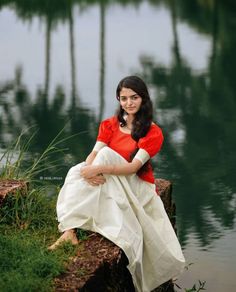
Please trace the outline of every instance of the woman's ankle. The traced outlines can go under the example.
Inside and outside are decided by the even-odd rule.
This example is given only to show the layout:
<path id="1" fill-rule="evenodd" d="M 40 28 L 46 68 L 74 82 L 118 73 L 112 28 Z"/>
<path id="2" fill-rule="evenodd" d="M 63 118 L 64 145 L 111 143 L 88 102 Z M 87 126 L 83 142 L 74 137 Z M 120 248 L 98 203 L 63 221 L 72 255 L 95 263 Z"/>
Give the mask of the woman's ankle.
<path id="1" fill-rule="evenodd" d="M 76 245 L 80 242 L 79 241 L 76 235 L 76 233 L 74 229 L 70 229 L 72 230 L 66 230 L 58 239 L 55 243 L 48 248 L 50 250 L 52 250 L 56 248 L 63 243 L 68 241 L 72 243 L 70 244 Z"/>
<path id="2" fill-rule="evenodd" d="M 63 234 L 67 234 L 70 235 L 68 234 L 74 235 L 75 234 L 75 230 L 73 229 L 68 229 L 70 230 L 65 230 Z"/>

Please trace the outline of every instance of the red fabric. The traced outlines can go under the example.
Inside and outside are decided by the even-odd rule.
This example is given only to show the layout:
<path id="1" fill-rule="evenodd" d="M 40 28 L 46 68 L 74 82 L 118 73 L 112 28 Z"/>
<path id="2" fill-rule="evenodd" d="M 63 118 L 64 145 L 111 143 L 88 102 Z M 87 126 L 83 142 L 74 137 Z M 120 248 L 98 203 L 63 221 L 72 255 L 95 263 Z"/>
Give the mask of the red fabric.
<path id="1" fill-rule="evenodd" d="M 120 130 L 119 122 L 116 116 L 115 116 L 101 122 L 98 133 L 97 140 L 105 143 L 112 149 L 118 153 L 128 161 L 130 161 L 130 155 L 137 147 L 143 149 L 149 153 L 150 157 L 153 157 L 161 148 L 163 141 L 163 136 L 162 131 L 156 124 L 152 124 L 146 136 L 142 138 L 137 142 L 133 140 L 130 134 L 124 133 Z M 138 176 L 147 182 L 154 183 L 154 176 L 152 167 L 150 165 L 147 172 L 144 173 Z"/>

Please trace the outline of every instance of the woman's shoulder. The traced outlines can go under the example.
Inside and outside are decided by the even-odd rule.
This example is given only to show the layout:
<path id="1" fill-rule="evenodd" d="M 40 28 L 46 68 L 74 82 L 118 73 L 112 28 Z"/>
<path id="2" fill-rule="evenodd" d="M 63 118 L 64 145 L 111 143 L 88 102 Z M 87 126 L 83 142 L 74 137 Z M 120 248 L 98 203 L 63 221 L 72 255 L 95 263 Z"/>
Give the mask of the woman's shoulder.
<path id="1" fill-rule="evenodd" d="M 148 132 L 145 137 L 140 138 L 138 143 L 138 147 L 147 151 L 150 156 L 151 157 L 152 157 L 160 150 L 164 139 L 161 128 L 155 123 L 152 123 L 150 128 Z"/>
<path id="2" fill-rule="evenodd" d="M 147 134 L 150 134 L 148 135 L 153 134 L 158 134 L 162 133 L 162 130 L 160 126 L 154 122 L 152 122 L 151 126 Z"/>
<path id="3" fill-rule="evenodd" d="M 101 124 L 106 126 L 108 127 L 112 127 L 113 129 L 113 127 L 118 125 L 118 120 L 117 116 L 112 116 L 108 118 L 107 118 L 102 121 L 101 120 Z"/>
<path id="4" fill-rule="evenodd" d="M 103 143 L 109 144 L 109 143 L 111 140 L 114 132 L 116 131 L 118 120 L 115 116 L 112 116 L 112 117 L 105 119 L 104 120 L 100 122 L 100 124 L 98 132 L 97 140 L 100 141 L 105 142 Z"/>
<path id="5" fill-rule="evenodd" d="M 111 123 L 117 123 L 118 121 L 118 117 L 115 115 L 112 116 L 107 118 L 103 121 L 109 121 Z"/>

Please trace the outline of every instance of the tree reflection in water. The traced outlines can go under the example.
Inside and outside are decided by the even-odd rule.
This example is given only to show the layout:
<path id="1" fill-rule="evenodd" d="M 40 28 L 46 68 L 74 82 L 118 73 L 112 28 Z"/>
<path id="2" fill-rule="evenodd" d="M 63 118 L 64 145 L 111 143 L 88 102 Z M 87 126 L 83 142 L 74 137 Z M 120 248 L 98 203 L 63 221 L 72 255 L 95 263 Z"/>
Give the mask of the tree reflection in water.
<path id="1" fill-rule="evenodd" d="M 232 204 L 236 188 L 235 177 L 236 158 L 234 154 L 236 145 L 235 126 L 235 100 L 236 84 L 234 78 L 236 37 L 235 32 L 235 2 L 228 0 L 198 1 L 174 0 L 147 1 L 156 7 L 164 5 L 171 12 L 173 40 L 172 49 L 172 63 L 169 67 L 155 61 L 149 56 L 141 57 L 142 72 L 140 72 L 156 91 L 156 111 L 165 133 L 165 144 L 161 155 L 160 172 L 174 181 L 175 198 L 178 209 L 179 236 L 183 244 L 187 243 L 189 233 L 193 229 L 203 246 L 210 244 L 213 238 L 219 237 L 225 228 L 232 229 L 235 216 L 235 208 Z M 45 26 L 45 82 L 37 89 L 35 102 L 33 102 L 23 76 L 24 69 L 18 66 L 11 81 L 0 83 L 0 138 L 1 148 L 5 148 L 9 142 L 9 133 L 13 139 L 19 134 L 22 128 L 37 124 L 39 129 L 37 137 L 31 149 L 32 153 L 41 152 L 69 120 L 65 135 L 83 132 L 83 136 L 72 139 L 67 146 L 72 156 L 70 162 L 65 162 L 65 170 L 73 163 L 82 159 L 90 150 L 94 142 L 98 121 L 102 119 L 105 102 L 105 39 L 107 7 L 117 4 L 139 6 L 143 1 L 81 1 L 77 0 L 49 1 L 6 1 L 0 3 L 0 8 L 11 7 L 22 21 L 30 23 L 37 16 Z M 98 117 L 88 108 L 82 104 L 78 89 L 76 61 L 76 47 L 74 31 L 74 8 L 79 6 L 80 12 L 93 5 L 99 5 L 100 9 L 100 101 Z M 71 72 L 71 92 L 68 96 L 61 84 L 57 85 L 50 95 L 51 71 L 51 43 L 52 33 L 60 23 L 68 23 L 69 28 Z M 178 25 L 180 21 L 186 23 L 194 30 L 212 39 L 212 51 L 208 61 L 208 70 L 204 72 L 195 72 L 187 62 L 179 46 Z"/>
<path id="2" fill-rule="evenodd" d="M 166 67 L 160 63 L 155 63 L 151 57 L 146 56 L 141 58 L 143 69 L 143 75 L 157 91 L 157 115 L 161 122 L 166 133 L 163 157 L 167 159 L 170 172 L 172 172 L 176 195 L 175 199 L 178 207 L 179 235 L 183 244 L 187 241 L 189 232 L 195 232 L 204 247 L 212 243 L 212 239 L 219 237 L 225 228 L 231 229 L 234 225 L 235 212 L 234 197 L 236 186 L 234 177 L 236 161 L 234 153 L 236 145 L 235 127 L 236 123 L 236 117 L 234 113 L 236 107 L 235 100 L 236 85 L 234 81 L 233 66 L 229 66 L 229 60 L 235 61 L 235 51 L 236 37 L 233 31 L 234 24 L 228 20 L 229 8 L 226 3 L 221 3 L 221 10 L 219 10 L 220 1 L 214 0 L 211 7 L 203 4 L 196 9 L 197 3 L 185 1 L 178 2 L 178 17 L 183 21 L 188 21 L 203 33 L 212 35 L 212 53 L 209 59 L 208 72 L 200 73 L 193 71 L 180 52 L 177 28 L 177 21 L 176 2 L 168 1 L 171 12 L 174 44 L 173 43 L 172 57 L 173 61 L 171 67 Z M 203 14 L 207 14 L 212 20 L 211 26 L 205 26 L 201 19 Z M 225 30 L 221 35 L 220 29 Z M 177 141 L 179 136 L 182 141 Z"/>

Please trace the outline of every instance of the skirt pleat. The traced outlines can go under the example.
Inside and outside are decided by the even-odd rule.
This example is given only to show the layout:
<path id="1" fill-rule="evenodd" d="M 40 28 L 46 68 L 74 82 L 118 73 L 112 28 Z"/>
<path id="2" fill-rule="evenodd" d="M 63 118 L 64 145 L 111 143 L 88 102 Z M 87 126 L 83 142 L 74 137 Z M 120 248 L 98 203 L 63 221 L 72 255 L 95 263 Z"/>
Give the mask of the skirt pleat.
<path id="1" fill-rule="evenodd" d="M 59 193 L 57 204 L 57 216 L 59 223 L 59 230 L 63 232 L 68 229 L 79 228 L 96 232 L 100 234 L 113 242 L 123 250 L 129 261 L 128 268 L 131 274 L 135 288 L 137 292 L 149 292 L 159 286 L 163 283 L 177 276 L 183 271 L 185 264 L 185 260 L 178 240 L 167 215 L 160 197 L 156 195 L 155 185 L 142 180 L 136 175 L 123 176 L 105 175 L 106 181 L 103 185 L 97 186 L 90 186 L 80 175 L 80 169 L 86 164 L 82 162 L 71 168 L 66 177 L 64 184 Z M 128 163 L 125 159 L 117 153 L 108 147 L 104 147 L 98 153 L 93 163 L 95 165 Z"/>

